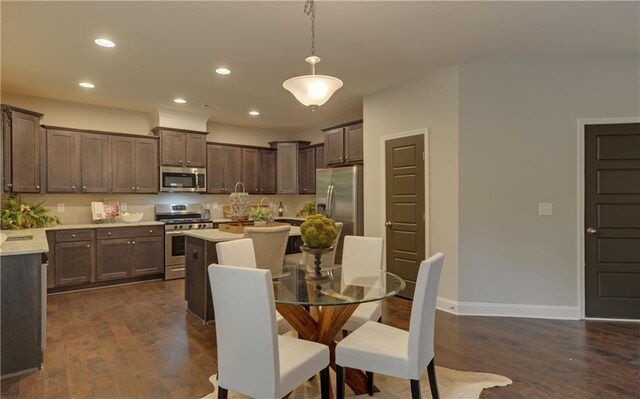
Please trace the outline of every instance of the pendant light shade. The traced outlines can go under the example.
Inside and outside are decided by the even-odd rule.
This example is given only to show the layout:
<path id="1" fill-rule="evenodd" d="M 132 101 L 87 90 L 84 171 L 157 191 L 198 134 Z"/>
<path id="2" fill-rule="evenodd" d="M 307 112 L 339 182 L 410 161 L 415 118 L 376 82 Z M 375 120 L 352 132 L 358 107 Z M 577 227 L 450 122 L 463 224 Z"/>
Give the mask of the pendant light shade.
<path id="1" fill-rule="evenodd" d="M 335 92 L 343 86 L 343 82 L 339 79 L 334 77 L 322 75 L 305 75 L 288 79 L 283 83 L 283 87 L 294 95 L 299 102 L 309 107 L 313 110 L 327 102 Z"/>

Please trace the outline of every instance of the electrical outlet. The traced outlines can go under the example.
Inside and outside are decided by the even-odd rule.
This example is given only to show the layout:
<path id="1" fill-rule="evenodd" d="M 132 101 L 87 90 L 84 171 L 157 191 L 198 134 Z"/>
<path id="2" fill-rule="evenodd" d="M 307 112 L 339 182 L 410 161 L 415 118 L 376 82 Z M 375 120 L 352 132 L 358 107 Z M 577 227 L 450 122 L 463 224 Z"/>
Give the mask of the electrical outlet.
<path id="1" fill-rule="evenodd" d="M 553 214 L 553 204 L 551 203 L 539 203 L 539 216 L 552 216 Z"/>
<path id="2" fill-rule="evenodd" d="M 65 204 L 63 203 L 58 203 L 57 206 L 57 212 L 60 213 L 64 213 L 65 211 Z"/>
<path id="3" fill-rule="evenodd" d="M 127 210 L 127 203 L 123 203 L 125 202 L 121 203 L 120 204 L 120 210 L 124 212 L 128 211 Z"/>
<path id="4" fill-rule="evenodd" d="M 215 202 L 211 204 L 211 208 L 214 210 L 218 210 L 218 204 L 219 203 Z"/>

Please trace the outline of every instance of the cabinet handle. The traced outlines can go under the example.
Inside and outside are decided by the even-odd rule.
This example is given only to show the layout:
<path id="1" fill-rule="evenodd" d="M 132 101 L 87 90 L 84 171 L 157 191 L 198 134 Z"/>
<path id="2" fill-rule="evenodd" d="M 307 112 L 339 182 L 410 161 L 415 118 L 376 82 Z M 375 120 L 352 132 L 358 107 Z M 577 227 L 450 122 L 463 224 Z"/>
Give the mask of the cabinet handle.
<path id="1" fill-rule="evenodd" d="M 92 246 L 89 244 L 87 244 L 86 247 L 89 248 Z"/>

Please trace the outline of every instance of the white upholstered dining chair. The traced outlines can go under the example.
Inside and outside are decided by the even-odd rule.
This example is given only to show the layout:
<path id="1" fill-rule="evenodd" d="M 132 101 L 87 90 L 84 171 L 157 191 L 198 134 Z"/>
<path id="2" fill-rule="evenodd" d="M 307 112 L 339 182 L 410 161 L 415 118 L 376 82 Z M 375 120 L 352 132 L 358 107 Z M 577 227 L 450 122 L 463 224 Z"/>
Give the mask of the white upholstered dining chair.
<path id="1" fill-rule="evenodd" d="M 267 270 L 242 267 L 224 266 L 212 264 L 208 268 L 216 320 L 218 379 L 218 399 L 226 399 L 229 390 L 255 398 L 273 399 L 282 398 L 320 371 L 322 398 L 329 398 L 329 348 L 322 344 L 278 335 L 276 331 L 275 311 L 271 272 Z"/>
<path id="2" fill-rule="evenodd" d="M 247 238 L 242 239 L 216 243 L 216 249 L 218 264 L 229 266 L 256 268 L 256 260 L 253 243 L 252 239 Z M 279 334 L 283 334 L 293 329 L 286 320 L 280 313 L 276 311 L 276 315 L 277 329 Z"/>
<path id="3" fill-rule="evenodd" d="M 346 236 L 344 242 L 342 264 L 342 278 L 346 284 L 357 284 L 356 278 L 379 277 L 382 269 L 384 242 L 383 238 L 373 237 Z M 352 315 L 348 320 L 343 327 L 343 331 L 352 332 L 365 323 L 369 321 L 377 321 L 381 320 L 382 314 L 382 308 L 381 301 L 374 301 L 360 304 Z"/>
<path id="4" fill-rule="evenodd" d="M 367 322 L 336 345 L 335 355 L 337 382 L 337 399 L 344 399 L 344 368 L 348 367 L 367 371 L 369 394 L 373 395 L 373 374 L 379 373 L 399 378 L 410 379 L 412 399 L 421 398 L 420 387 L 420 378 L 426 368 L 428 373 L 430 389 L 434 399 L 439 399 L 435 373 L 434 349 L 435 308 L 438 288 L 444 257 L 441 252 L 420 263 L 412 307 L 409 332 L 379 323 Z"/>
<path id="5" fill-rule="evenodd" d="M 282 273 L 285 253 L 291 228 L 288 224 L 287 226 L 267 227 L 246 227 L 244 231 L 244 237 L 252 239 L 256 258 L 256 263 L 259 268 L 269 269 L 275 274 Z"/>
<path id="6" fill-rule="evenodd" d="M 303 253 L 296 253 L 285 255 L 284 262 L 285 266 L 296 266 L 314 268 L 314 257 L 310 256 L 306 253 L 302 252 Z M 343 228 L 343 222 L 336 222 L 336 239 L 333 244 L 334 250 L 321 256 L 321 261 L 323 266 L 333 266 L 335 263 L 336 252 L 338 248 L 340 238 Z"/>

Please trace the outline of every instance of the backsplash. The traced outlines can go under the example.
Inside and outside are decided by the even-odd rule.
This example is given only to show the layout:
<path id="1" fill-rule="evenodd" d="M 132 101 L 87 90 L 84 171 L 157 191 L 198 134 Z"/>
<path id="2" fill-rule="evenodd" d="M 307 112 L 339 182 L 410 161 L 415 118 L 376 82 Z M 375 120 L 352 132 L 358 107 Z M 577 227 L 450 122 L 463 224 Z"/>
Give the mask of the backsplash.
<path id="1" fill-rule="evenodd" d="M 154 204 L 191 203 L 199 203 L 210 206 L 211 219 L 223 218 L 223 205 L 229 204 L 229 195 L 198 194 L 188 193 L 161 193 L 153 195 L 132 194 L 128 195 L 104 194 L 21 194 L 22 198 L 29 202 L 35 203 L 44 201 L 44 205 L 51 215 L 59 217 L 64 224 L 92 223 L 90 202 L 99 201 L 119 201 L 121 208 L 121 212 L 144 212 L 143 221 L 149 221 L 154 220 Z M 281 201 L 285 207 L 284 216 L 293 217 L 303 206 L 304 202 L 316 200 L 314 195 L 250 195 L 250 204 L 259 204 L 262 197 L 267 198 L 277 206 Z M 59 211 L 59 206 L 64 206 L 64 212 Z M 126 206 L 126 210 L 122 209 Z"/>

